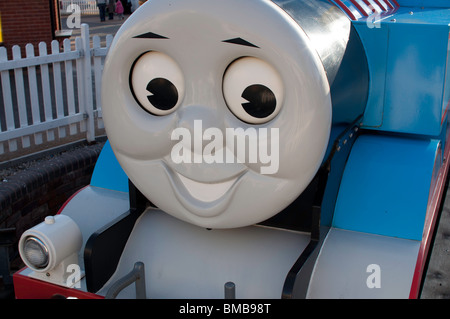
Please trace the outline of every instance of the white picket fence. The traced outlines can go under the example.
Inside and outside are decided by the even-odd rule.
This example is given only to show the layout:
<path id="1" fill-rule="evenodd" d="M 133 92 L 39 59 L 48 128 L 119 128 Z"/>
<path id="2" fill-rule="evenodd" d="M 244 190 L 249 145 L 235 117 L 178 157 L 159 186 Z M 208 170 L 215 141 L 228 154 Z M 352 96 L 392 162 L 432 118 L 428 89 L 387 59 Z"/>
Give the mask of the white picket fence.
<path id="1" fill-rule="evenodd" d="M 7 50 L 0 46 L 0 155 L 38 146 L 52 145 L 51 141 L 68 139 L 72 136 L 80 135 L 90 142 L 95 140 L 95 131 L 103 128 L 101 109 L 101 78 L 104 58 L 113 38 L 112 34 L 106 37 L 106 46 L 101 46 L 100 38 L 96 36 L 90 39 L 88 24 L 82 24 L 81 29 L 81 36 L 76 38 L 73 44 L 69 39 L 65 39 L 61 51 L 60 45 L 56 40 L 51 43 L 51 53 L 47 53 L 47 45 L 43 42 L 39 44 L 39 53 L 36 57 L 33 45 L 27 44 L 24 57 L 19 46 L 14 46 L 12 50 L 13 54 L 12 60 L 7 60 Z"/>
<path id="2" fill-rule="evenodd" d="M 60 12 L 63 13 L 71 12 L 71 10 L 67 10 L 69 6 L 73 5 L 77 5 L 81 12 L 80 13 L 84 15 L 98 15 L 98 9 L 96 4 L 96 0 L 60 0 Z"/>

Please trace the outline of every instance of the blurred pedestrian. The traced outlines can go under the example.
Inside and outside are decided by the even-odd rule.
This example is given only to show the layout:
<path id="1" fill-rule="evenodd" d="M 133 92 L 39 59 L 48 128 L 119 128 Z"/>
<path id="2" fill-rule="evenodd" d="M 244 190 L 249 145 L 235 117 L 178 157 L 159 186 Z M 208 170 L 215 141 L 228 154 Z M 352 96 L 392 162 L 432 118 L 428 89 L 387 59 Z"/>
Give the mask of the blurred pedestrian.
<path id="1" fill-rule="evenodd" d="M 131 0 L 127 0 L 127 1 L 124 7 L 124 14 L 130 14 L 133 12 L 131 11 L 132 5 Z"/>
<path id="2" fill-rule="evenodd" d="M 113 0 L 107 0 L 109 1 L 108 4 L 107 8 L 108 12 L 109 20 L 113 20 L 114 16 L 115 8 L 115 1 Z"/>
<path id="3" fill-rule="evenodd" d="M 96 0 L 97 6 L 99 9 L 99 11 L 100 21 L 103 22 L 105 21 L 106 5 L 106 0 Z"/>
<path id="4" fill-rule="evenodd" d="M 116 11 L 115 11 L 117 15 L 119 20 L 125 19 L 124 18 L 123 14 L 124 12 L 124 8 L 122 3 L 121 0 L 116 0 Z"/>

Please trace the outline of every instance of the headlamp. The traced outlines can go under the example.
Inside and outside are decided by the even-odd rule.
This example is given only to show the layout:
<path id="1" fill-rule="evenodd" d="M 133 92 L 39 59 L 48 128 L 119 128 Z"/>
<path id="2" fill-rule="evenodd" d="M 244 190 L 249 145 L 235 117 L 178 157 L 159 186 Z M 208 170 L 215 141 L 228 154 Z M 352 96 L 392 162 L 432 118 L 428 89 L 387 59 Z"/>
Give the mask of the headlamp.
<path id="1" fill-rule="evenodd" d="M 48 265 L 49 259 L 49 253 L 48 249 L 44 243 L 39 239 L 33 236 L 28 236 L 30 237 L 25 238 L 24 242 L 23 247 L 24 256 L 29 263 L 34 267 L 38 269 L 44 269 Z"/>
<path id="2" fill-rule="evenodd" d="M 68 216 L 60 214 L 60 215 L 46 217 L 43 222 L 24 232 L 19 241 L 19 249 L 20 255 L 24 263 L 33 271 L 29 276 L 61 285 L 67 285 L 67 280 L 69 273 L 67 270 L 69 266 L 74 264 L 78 265 L 79 261 L 78 255 L 82 246 L 82 234 L 77 224 Z"/>

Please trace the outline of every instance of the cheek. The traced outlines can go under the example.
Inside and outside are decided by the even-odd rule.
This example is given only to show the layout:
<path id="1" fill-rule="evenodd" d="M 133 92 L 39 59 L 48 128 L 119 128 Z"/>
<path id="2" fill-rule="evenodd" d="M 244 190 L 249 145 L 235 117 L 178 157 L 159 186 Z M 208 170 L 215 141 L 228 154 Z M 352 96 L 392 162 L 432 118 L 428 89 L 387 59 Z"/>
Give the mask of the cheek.
<path id="1" fill-rule="evenodd" d="M 286 126 L 280 129 L 279 158 L 279 169 L 277 177 L 289 180 L 295 180 L 302 184 L 305 180 L 308 184 L 319 168 L 322 163 L 328 143 L 329 137 L 329 129 L 330 125 L 323 121 L 304 121 L 300 127 L 291 126 L 291 127 Z M 313 129 L 319 127 L 321 129 Z"/>
<path id="2" fill-rule="evenodd" d="M 255 144 L 250 142 L 246 144 L 246 150 L 245 165 L 254 173 L 298 182 L 298 184 L 303 184 L 312 178 L 322 161 L 328 138 L 327 131 L 320 135 L 316 130 L 311 130 L 311 126 L 315 122 L 293 121 L 291 116 L 291 121 L 287 122 L 281 118 L 274 122 L 272 127 L 260 128 L 256 128 L 257 136 L 257 140 Z"/>
<path id="3" fill-rule="evenodd" d="M 143 110 L 137 103 L 131 94 L 128 89 L 128 85 L 122 86 L 112 84 L 108 94 L 103 94 L 102 99 L 103 103 L 108 106 L 104 116 L 105 125 L 108 137 L 112 142 L 114 150 L 135 159 L 147 160 L 158 159 L 162 158 L 168 154 L 176 141 L 171 141 L 171 135 L 177 123 L 177 115 L 173 114 L 165 116 L 158 116 L 152 115 Z"/>

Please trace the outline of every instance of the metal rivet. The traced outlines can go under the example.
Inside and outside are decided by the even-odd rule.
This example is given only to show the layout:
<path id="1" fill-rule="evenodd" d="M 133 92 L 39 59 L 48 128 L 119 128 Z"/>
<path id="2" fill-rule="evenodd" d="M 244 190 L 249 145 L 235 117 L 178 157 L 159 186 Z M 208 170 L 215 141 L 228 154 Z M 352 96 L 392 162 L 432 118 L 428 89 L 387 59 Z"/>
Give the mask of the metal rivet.
<path id="1" fill-rule="evenodd" d="M 49 216 L 45 217 L 44 223 L 48 225 L 54 224 L 55 223 L 55 219 L 54 216 Z"/>

